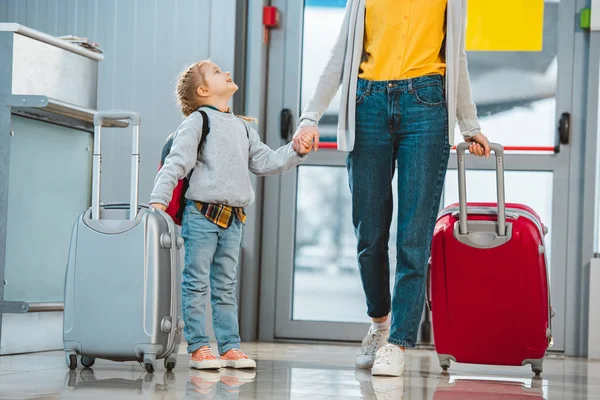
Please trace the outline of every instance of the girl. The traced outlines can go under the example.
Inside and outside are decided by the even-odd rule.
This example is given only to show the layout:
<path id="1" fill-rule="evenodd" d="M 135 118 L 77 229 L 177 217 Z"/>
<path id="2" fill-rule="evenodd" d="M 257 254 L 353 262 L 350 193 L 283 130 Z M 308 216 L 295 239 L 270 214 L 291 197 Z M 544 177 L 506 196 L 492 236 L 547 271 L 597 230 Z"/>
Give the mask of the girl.
<path id="1" fill-rule="evenodd" d="M 300 164 L 310 150 L 310 139 L 296 151 L 291 142 L 275 151 L 262 143 L 258 134 L 244 118 L 236 117 L 227 105 L 238 88 L 228 72 L 224 72 L 212 61 L 201 61 L 186 68 L 179 77 L 176 94 L 182 112 L 186 117 L 176 132 L 171 150 L 157 176 L 151 198 L 151 206 L 164 211 L 171 200 L 171 194 L 178 181 L 192 172 L 186 194 L 187 202 L 183 215 L 182 234 L 185 241 L 185 263 L 182 288 L 183 313 L 188 352 L 192 354 L 190 366 L 197 369 L 217 369 L 222 366 L 236 368 L 256 368 L 256 363 L 241 352 L 235 291 L 237 266 L 245 217 L 244 209 L 254 201 L 254 193 L 249 176 L 249 171 L 257 175 L 271 175 L 284 173 Z M 211 352 L 205 326 L 205 305 L 209 282 L 211 290 L 211 302 L 213 313 L 213 326 L 218 344 L 220 361 Z M 204 123 L 210 125 L 210 131 L 198 153 Z M 208 114 L 208 121 L 203 121 L 200 108 Z"/>
<path id="2" fill-rule="evenodd" d="M 465 35 L 467 0 L 348 0 L 342 29 L 313 95 L 302 114 L 294 144 L 314 137 L 314 149 L 318 148 L 317 122 L 342 84 L 342 93 L 338 132 L 338 149 L 348 152 L 347 166 L 352 197 L 353 222 L 358 243 L 358 261 L 363 287 L 367 301 L 367 314 L 373 320 L 356 361 L 357 368 L 372 368 L 372 375 L 403 375 L 405 347 L 414 347 L 424 304 L 426 269 L 432 235 L 457 119 L 462 134 L 467 141 L 471 141 L 470 152 L 481 156 L 490 154 L 488 140 L 481 132 L 472 98 L 465 49 Z M 388 244 L 393 204 L 391 183 L 398 164 L 398 197 L 397 259 L 394 293 L 390 296 Z"/>

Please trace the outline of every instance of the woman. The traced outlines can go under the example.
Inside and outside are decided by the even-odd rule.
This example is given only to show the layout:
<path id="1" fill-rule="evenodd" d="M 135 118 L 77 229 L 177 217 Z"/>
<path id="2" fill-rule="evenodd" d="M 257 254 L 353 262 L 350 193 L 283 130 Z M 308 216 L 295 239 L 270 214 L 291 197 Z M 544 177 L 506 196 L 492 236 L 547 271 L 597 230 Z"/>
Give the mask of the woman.
<path id="1" fill-rule="evenodd" d="M 337 140 L 339 150 L 348 152 L 347 164 L 352 200 L 353 222 L 358 243 L 358 264 L 367 301 L 367 312 L 373 321 L 356 361 L 358 368 L 372 368 L 372 375 L 400 376 L 404 372 L 404 348 L 415 346 L 424 300 L 427 261 L 455 127 L 457 120 L 464 139 L 471 142 L 470 153 L 490 157 L 489 141 L 481 132 L 472 98 L 465 50 L 466 0 L 348 0 L 340 34 L 312 97 L 302 114 L 294 140 L 296 145 L 315 135 L 314 150 L 318 149 L 318 121 L 341 85 L 342 89 Z M 389 266 L 388 245 L 393 203 L 391 182 L 398 164 L 398 194 L 397 265 L 393 297 L 389 292 Z"/>

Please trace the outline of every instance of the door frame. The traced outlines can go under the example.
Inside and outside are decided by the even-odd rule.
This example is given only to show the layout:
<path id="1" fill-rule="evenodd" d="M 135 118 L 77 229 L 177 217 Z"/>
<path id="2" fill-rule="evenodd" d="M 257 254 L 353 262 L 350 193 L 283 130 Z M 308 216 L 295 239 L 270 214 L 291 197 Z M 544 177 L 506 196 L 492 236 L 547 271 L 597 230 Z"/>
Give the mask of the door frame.
<path id="1" fill-rule="evenodd" d="M 600 69 L 600 32 L 586 30 L 576 27 L 574 48 L 576 52 L 584 52 L 585 56 L 583 60 L 576 60 L 573 72 L 573 91 L 582 95 L 573 96 L 572 109 L 582 113 L 579 118 L 572 118 L 571 149 L 572 154 L 569 181 L 569 198 L 568 219 L 577 225 L 568 228 L 568 243 L 574 243 L 574 246 L 568 246 L 567 255 L 566 339 L 565 355 L 586 356 L 588 352 L 589 292 L 590 261 L 599 250 L 597 246 L 600 229 L 600 216 L 598 207 L 600 183 L 599 163 L 600 159 L 599 123 Z M 590 7 L 599 0 L 575 0 L 575 6 L 578 11 Z"/>

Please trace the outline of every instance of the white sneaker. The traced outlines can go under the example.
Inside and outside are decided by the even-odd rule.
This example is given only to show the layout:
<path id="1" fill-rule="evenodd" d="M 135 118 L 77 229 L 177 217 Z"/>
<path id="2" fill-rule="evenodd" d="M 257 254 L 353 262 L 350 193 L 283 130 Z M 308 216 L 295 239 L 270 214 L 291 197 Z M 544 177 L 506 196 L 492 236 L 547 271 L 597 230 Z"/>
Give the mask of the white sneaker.
<path id="1" fill-rule="evenodd" d="M 362 342 L 360 354 L 356 357 L 355 364 L 357 368 L 366 369 L 371 368 L 373 365 L 377 351 L 386 344 L 389 334 L 389 329 L 383 329 L 375 330 L 371 327 L 367 335 Z"/>
<path id="2" fill-rule="evenodd" d="M 387 344 L 377 351 L 375 360 L 372 369 L 372 375 L 377 376 L 402 376 L 404 371 L 404 353 L 398 346 L 391 344 Z"/>

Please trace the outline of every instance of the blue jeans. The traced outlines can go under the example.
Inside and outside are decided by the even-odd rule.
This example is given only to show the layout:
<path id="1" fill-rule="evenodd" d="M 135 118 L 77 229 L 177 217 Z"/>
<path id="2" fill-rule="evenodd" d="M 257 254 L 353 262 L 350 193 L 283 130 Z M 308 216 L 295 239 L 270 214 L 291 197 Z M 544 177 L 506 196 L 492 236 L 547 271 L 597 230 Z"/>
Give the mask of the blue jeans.
<path id="1" fill-rule="evenodd" d="M 206 334 L 205 322 L 206 300 L 210 281 L 213 327 L 219 348 L 219 353 L 223 354 L 233 348 L 240 348 L 240 341 L 236 297 L 237 268 L 242 236 L 242 224 L 237 218 L 227 230 L 219 227 L 204 217 L 193 202 L 188 201 L 183 216 L 182 233 L 185 243 L 185 264 L 183 273 L 182 294 L 183 317 L 185 324 L 184 332 L 188 345 L 187 351 L 190 353 L 204 346 L 209 346 L 209 339 Z"/>
<path id="2" fill-rule="evenodd" d="M 346 157 L 352 200 L 353 222 L 358 243 L 358 261 L 362 282 L 366 297 L 368 315 L 373 318 L 380 318 L 392 313 L 389 343 L 414 348 L 423 310 L 427 267 L 433 230 L 439 206 L 449 155 L 447 110 L 442 75 L 433 75 L 398 81 L 375 81 L 359 80 L 356 99 L 356 136 L 354 150 Z M 397 264 L 393 296 L 389 295 L 389 279 L 390 275 L 388 245 L 393 207 L 392 180 L 396 170 L 396 161 L 398 173 Z"/>

